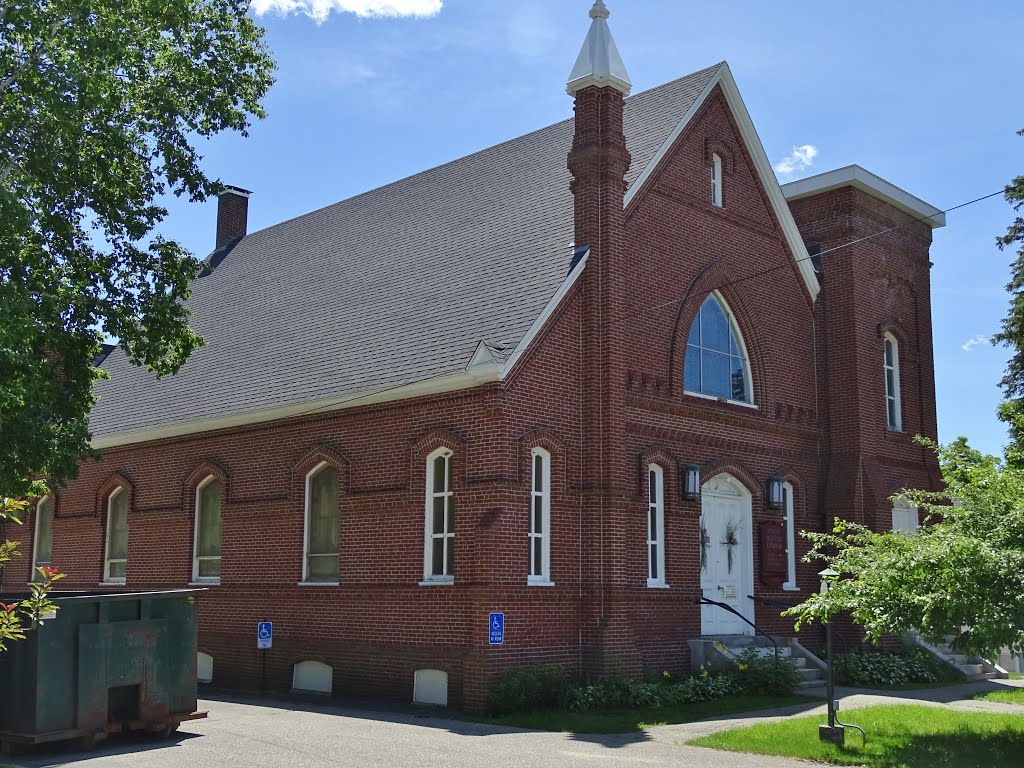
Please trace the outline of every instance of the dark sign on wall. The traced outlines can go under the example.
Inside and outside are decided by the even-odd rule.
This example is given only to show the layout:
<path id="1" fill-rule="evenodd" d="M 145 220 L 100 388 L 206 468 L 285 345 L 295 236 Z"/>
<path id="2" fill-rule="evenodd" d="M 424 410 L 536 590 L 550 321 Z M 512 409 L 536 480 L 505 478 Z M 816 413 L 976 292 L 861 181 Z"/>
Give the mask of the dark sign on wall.
<path id="1" fill-rule="evenodd" d="M 788 558 L 786 548 L 786 535 L 784 523 L 776 521 L 764 521 L 759 524 L 760 566 L 760 579 L 765 586 L 780 587 L 784 584 L 788 576 Z"/>

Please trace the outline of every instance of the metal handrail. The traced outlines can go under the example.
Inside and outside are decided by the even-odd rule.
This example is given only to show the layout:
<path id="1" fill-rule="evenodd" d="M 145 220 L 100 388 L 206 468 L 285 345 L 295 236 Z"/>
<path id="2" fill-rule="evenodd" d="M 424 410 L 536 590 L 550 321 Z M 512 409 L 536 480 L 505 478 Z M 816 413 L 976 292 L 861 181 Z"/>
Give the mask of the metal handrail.
<path id="1" fill-rule="evenodd" d="M 714 605 L 732 613 L 754 629 L 755 633 L 763 636 L 773 645 L 775 658 L 777 662 L 779 658 L 778 644 L 775 639 L 730 605 L 701 596 L 699 602 L 703 605 Z"/>

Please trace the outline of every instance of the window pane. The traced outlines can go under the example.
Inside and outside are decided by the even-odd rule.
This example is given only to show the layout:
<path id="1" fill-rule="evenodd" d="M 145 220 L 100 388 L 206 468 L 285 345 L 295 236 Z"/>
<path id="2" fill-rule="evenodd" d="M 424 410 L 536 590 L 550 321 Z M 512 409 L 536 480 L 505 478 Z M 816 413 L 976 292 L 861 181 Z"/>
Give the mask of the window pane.
<path id="1" fill-rule="evenodd" d="M 198 564 L 198 576 L 201 578 L 219 578 L 221 574 L 220 564 L 221 564 L 220 558 L 213 558 L 209 559 L 201 559 Z"/>
<path id="2" fill-rule="evenodd" d="M 656 504 L 658 499 L 657 482 L 658 477 L 656 472 L 652 470 L 649 473 L 649 498 L 650 504 Z"/>
<path id="3" fill-rule="evenodd" d="M 891 340 L 887 339 L 885 341 L 885 362 L 886 366 L 891 367 L 894 365 L 894 348 Z"/>
<path id="4" fill-rule="evenodd" d="M 197 555 L 201 557 L 212 556 L 219 556 L 221 552 L 221 494 L 222 486 L 219 480 L 213 480 L 203 487 L 200 493 L 198 516 L 199 534 L 198 538 Z"/>
<path id="5" fill-rule="evenodd" d="M 533 532 L 539 534 L 543 533 L 543 508 L 542 497 L 536 495 L 533 499 Z"/>
<path id="6" fill-rule="evenodd" d="M 694 319 L 688 339 L 688 345 L 700 346 L 700 312 L 698 309 L 698 312 Z"/>
<path id="7" fill-rule="evenodd" d="M 533 471 L 534 479 L 534 490 L 539 493 L 543 491 L 544 471 L 544 464 L 543 457 L 539 455 L 534 455 L 534 467 Z"/>
<path id="8" fill-rule="evenodd" d="M 445 515 L 446 497 L 443 496 L 433 497 L 433 509 L 432 532 L 436 534 L 445 532 Z"/>
<path id="9" fill-rule="evenodd" d="M 895 400 L 892 398 L 887 398 L 887 412 L 888 424 L 890 427 L 895 428 L 898 422 L 896 413 Z"/>
<path id="10" fill-rule="evenodd" d="M 109 578 L 126 578 L 126 562 L 123 560 L 115 562 L 110 562 L 109 567 Z"/>
<path id="11" fill-rule="evenodd" d="M 653 541 L 657 539 L 657 513 L 655 508 L 649 508 L 648 535 L 649 540 Z"/>
<path id="12" fill-rule="evenodd" d="M 454 534 L 454 505 L 451 497 L 447 497 L 447 533 Z"/>
<path id="13" fill-rule="evenodd" d="M 730 376 L 730 359 L 727 355 L 716 352 L 705 350 L 702 355 L 702 380 L 703 386 L 700 391 L 705 394 L 716 397 L 732 398 L 732 390 Z"/>
<path id="14" fill-rule="evenodd" d="M 886 369 L 885 373 L 886 389 L 886 394 L 889 396 L 895 396 L 895 380 L 894 371 L 891 369 Z"/>
<path id="15" fill-rule="evenodd" d="M 36 549 L 34 556 L 36 566 L 50 564 L 52 553 L 52 531 L 54 506 L 52 497 L 48 497 L 37 506 L 36 537 Z"/>
<path id="16" fill-rule="evenodd" d="M 310 493 L 308 529 L 309 533 L 308 550 L 309 554 L 334 554 L 338 553 L 339 529 L 338 500 L 338 473 L 333 467 L 325 467 L 310 480 Z"/>
<path id="17" fill-rule="evenodd" d="M 311 556 L 307 558 L 307 576 L 308 580 L 322 581 L 337 581 L 338 565 L 337 555 L 332 556 Z"/>
<path id="18" fill-rule="evenodd" d="M 127 517 L 128 495 L 126 491 L 121 491 L 110 500 L 109 515 L 109 535 L 108 558 L 112 560 L 126 559 L 128 550 L 128 524 Z"/>
<path id="19" fill-rule="evenodd" d="M 443 575 L 444 555 L 444 538 L 434 538 L 431 540 L 432 552 L 432 575 Z"/>
<path id="20" fill-rule="evenodd" d="M 730 329 L 728 321 L 717 300 L 710 296 L 701 308 L 701 346 L 706 350 L 710 349 L 725 353 L 729 352 L 729 339 Z"/>
<path id="21" fill-rule="evenodd" d="M 730 360 L 732 369 L 731 372 L 731 399 L 741 402 L 748 402 L 744 365 L 742 359 L 735 357 L 731 357 Z"/>
<path id="22" fill-rule="evenodd" d="M 538 537 L 532 539 L 533 559 L 531 571 L 531 575 L 537 576 L 541 576 L 543 572 L 542 565 L 542 539 Z"/>
<path id="23" fill-rule="evenodd" d="M 702 388 L 700 358 L 701 354 L 699 348 L 695 346 L 688 346 L 686 351 L 684 369 L 684 389 L 694 392 L 702 392 Z"/>
<path id="24" fill-rule="evenodd" d="M 657 544 L 651 544 L 649 553 L 650 563 L 650 578 L 655 579 L 659 579 L 658 564 L 658 554 Z"/>
<path id="25" fill-rule="evenodd" d="M 454 572 L 453 564 L 454 564 L 454 538 L 446 538 L 446 551 L 447 555 L 446 564 L 446 568 L 445 575 L 452 575 Z"/>
<path id="26" fill-rule="evenodd" d="M 433 484 L 432 491 L 435 493 L 441 493 L 447 491 L 446 482 L 447 475 L 446 468 L 446 460 L 444 456 L 439 456 L 434 459 L 433 466 Z"/>

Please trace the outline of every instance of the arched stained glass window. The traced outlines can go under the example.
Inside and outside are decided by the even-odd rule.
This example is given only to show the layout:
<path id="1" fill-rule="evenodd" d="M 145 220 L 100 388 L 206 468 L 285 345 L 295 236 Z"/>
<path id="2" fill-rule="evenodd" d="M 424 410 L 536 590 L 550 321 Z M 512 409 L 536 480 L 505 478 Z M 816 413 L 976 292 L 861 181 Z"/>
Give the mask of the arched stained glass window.
<path id="1" fill-rule="evenodd" d="M 750 372 L 745 348 L 734 321 L 723 301 L 715 294 L 711 294 L 704 302 L 695 319 L 688 338 L 684 369 L 684 391 L 744 403 L 752 403 Z"/>

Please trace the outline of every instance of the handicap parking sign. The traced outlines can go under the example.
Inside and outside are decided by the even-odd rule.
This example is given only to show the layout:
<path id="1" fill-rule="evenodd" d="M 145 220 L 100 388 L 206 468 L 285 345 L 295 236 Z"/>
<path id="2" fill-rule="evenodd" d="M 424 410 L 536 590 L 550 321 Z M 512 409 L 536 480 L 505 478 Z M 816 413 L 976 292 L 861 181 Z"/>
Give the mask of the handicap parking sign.
<path id="1" fill-rule="evenodd" d="M 257 649 L 270 649 L 272 646 L 273 631 L 271 622 L 259 622 L 257 629 Z"/>
<path id="2" fill-rule="evenodd" d="M 489 613 L 489 644 L 494 645 L 503 644 L 504 638 L 504 613 Z"/>

